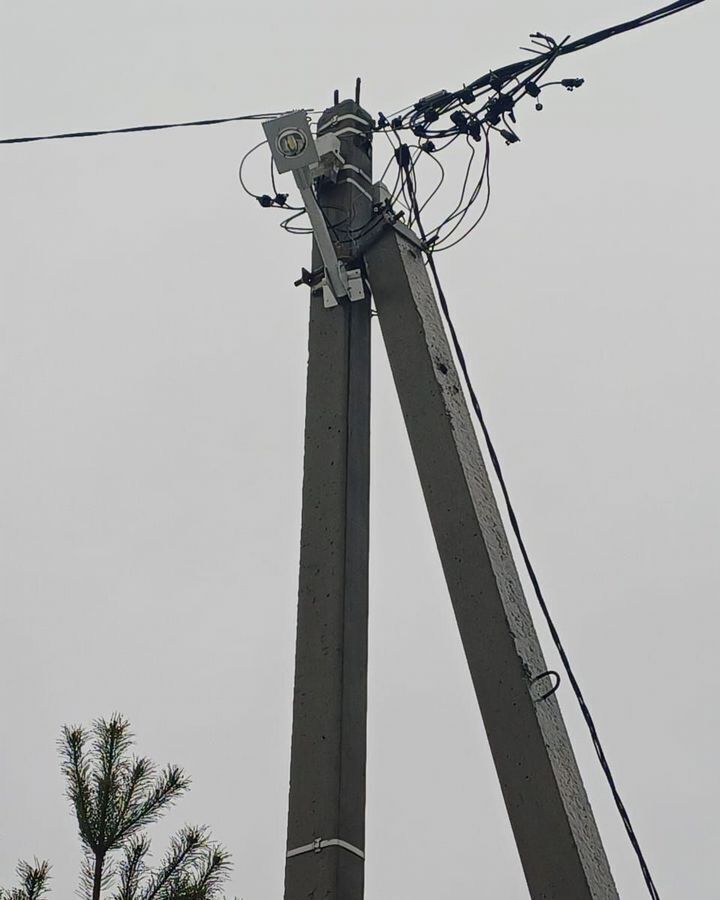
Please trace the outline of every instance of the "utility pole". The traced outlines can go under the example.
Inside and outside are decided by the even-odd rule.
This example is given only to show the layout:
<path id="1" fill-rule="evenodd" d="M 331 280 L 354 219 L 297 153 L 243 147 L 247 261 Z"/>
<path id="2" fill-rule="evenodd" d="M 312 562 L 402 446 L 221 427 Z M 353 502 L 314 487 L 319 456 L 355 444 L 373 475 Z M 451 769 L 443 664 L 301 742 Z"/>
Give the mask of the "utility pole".
<path id="1" fill-rule="evenodd" d="M 423 259 L 423 243 L 410 229 L 399 223 L 383 186 L 370 184 L 372 118 L 360 108 L 357 100 L 337 104 L 321 116 L 314 139 L 302 111 L 263 125 L 280 171 L 293 171 L 315 234 L 313 269 L 300 280 L 312 286 L 311 298 L 301 553 L 285 900 L 362 900 L 364 883 L 365 789 L 367 682 L 370 306 L 366 280 L 372 293 L 451 599 L 510 820 L 532 900 L 617 900 L 618 895 L 517 573 Z"/>
<path id="2" fill-rule="evenodd" d="M 423 240 L 401 222 L 386 186 L 371 181 L 372 132 L 413 133 L 420 152 L 435 153 L 459 138 L 489 141 L 492 128 L 514 144 L 515 104 L 525 96 L 538 100 L 542 90 L 556 83 L 574 91 L 583 79 L 544 80 L 557 58 L 695 6 L 705 0 L 678 0 L 661 9 L 570 42 L 535 32 L 530 57 L 488 73 L 452 92 L 440 89 L 388 119 L 380 113 L 377 127 L 359 104 L 359 78 L 354 101 L 338 102 L 321 116 L 314 136 L 305 110 L 283 115 L 263 125 L 277 171 L 293 173 L 314 235 L 313 266 L 297 283 L 311 286 L 301 553 L 285 900 L 363 900 L 364 883 L 367 678 L 370 361 L 370 298 L 372 294 L 451 600 L 509 818 L 532 900 L 618 900 L 618 893 L 555 694 L 560 676 L 547 668 L 512 555 L 423 258 L 432 253 L 438 233 L 426 241 L 413 181 L 416 160 L 402 141 L 395 154 Z M 616 801 L 652 897 L 658 894 L 609 770 L 587 709 L 583 707 Z M 487 175 L 486 170 L 461 215 L 463 220 Z"/>
<path id="3" fill-rule="evenodd" d="M 332 283 L 321 285 L 324 259 L 317 229 L 313 255 L 313 273 L 304 273 L 311 287 L 301 547 L 285 891 L 285 900 L 363 900 L 364 881 L 367 675 L 370 381 L 370 298 L 332 303 Z M 316 140 L 339 148 L 341 162 L 315 182 L 316 197 L 326 228 L 319 222 L 326 242 L 328 231 L 340 264 L 340 276 L 353 271 L 361 235 L 372 216 L 371 144 L 373 120 L 359 105 L 359 84 L 355 100 L 338 101 L 319 118 Z M 299 179 L 306 192 L 313 184 Z"/>

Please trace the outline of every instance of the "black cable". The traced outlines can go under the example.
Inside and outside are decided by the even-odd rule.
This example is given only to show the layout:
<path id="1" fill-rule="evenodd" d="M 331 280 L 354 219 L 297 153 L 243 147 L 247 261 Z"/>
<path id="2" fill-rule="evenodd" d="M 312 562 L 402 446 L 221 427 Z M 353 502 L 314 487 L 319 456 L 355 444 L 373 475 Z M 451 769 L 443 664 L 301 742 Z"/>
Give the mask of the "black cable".
<path id="1" fill-rule="evenodd" d="M 447 301 L 435 264 L 431 248 L 426 248 L 426 254 L 444 316 L 448 326 L 457 358 L 461 368 L 474 411 L 480 425 L 495 473 L 501 488 L 509 519 L 536 596 L 591 736 L 592 742 L 627 834 L 638 860 L 651 900 L 661 900 L 624 803 L 620 795 L 611 769 L 599 737 L 597 729 L 544 596 L 535 570 L 526 547 L 500 462 L 488 429 L 484 415 L 470 377 L 468 367 L 448 306 Z M 417 199 L 410 180 L 408 179 L 409 190 L 415 210 L 415 216 L 421 236 L 426 241 L 419 213 Z"/>
<path id="2" fill-rule="evenodd" d="M 443 228 L 456 218 L 459 219 L 444 236 L 440 237 L 440 229 L 438 229 L 436 237 L 433 243 L 433 250 L 439 252 L 455 246 L 471 233 L 484 217 L 489 207 L 490 199 L 490 183 L 489 179 L 490 147 L 489 135 L 485 132 L 485 151 L 483 165 L 479 179 L 464 209 L 455 211 L 439 228 Z M 462 236 L 449 244 L 446 243 L 450 238 L 462 225 L 469 211 L 476 201 L 484 184 L 486 188 L 486 199 L 483 209 L 478 218 Z"/>
<path id="3" fill-rule="evenodd" d="M 306 210 L 303 208 L 281 222 L 279 226 L 289 233 L 292 234 L 302 235 L 313 234 L 313 230 L 312 227 L 299 227 L 290 226 L 289 223 L 305 214 Z"/>
<path id="4" fill-rule="evenodd" d="M 243 178 L 243 169 L 249 157 L 261 147 L 267 144 L 267 141 L 264 139 L 252 147 L 245 153 L 240 162 L 238 169 L 238 180 L 245 193 L 254 199 L 257 199 L 259 195 L 252 191 L 247 187 Z"/>
<path id="5" fill-rule="evenodd" d="M 267 113 L 221 118 L 191 121 L 175 123 L 146 125 L 93 131 L 85 131 L 4 139 L 0 139 L 0 144 L 12 144 L 98 136 L 116 134 L 145 132 L 178 128 L 206 126 L 241 121 L 258 121 L 276 118 L 287 113 Z"/>
<path id="6" fill-rule="evenodd" d="M 429 130 L 427 124 L 469 102 L 469 96 L 475 99 L 491 90 L 497 93 L 482 106 L 484 111 L 508 84 L 526 73 L 531 74 L 510 91 L 510 97 L 518 93 L 522 96 L 524 85 L 545 72 L 559 57 L 582 50 L 607 39 L 647 25 L 688 9 L 706 0 L 678 0 L 673 3 L 638 17 L 572 41 L 566 38 L 560 45 L 550 37 L 538 33 L 530 36 L 540 50 L 530 49 L 536 56 L 492 70 L 453 92 L 440 92 L 436 102 L 418 101 L 409 112 L 403 110 L 391 117 L 393 130 L 409 129 L 429 136 L 453 134 L 453 130 Z M 428 119 L 427 112 L 435 113 L 432 120 Z"/>
<path id="7" fill-rule="evenodd" d="M 486 188 L 486 199 L 480 214 L 474 222 L 461 236 L 450 243 L 445 243 L 460 224 L 464 221 L 465 214 L 453 229 L 433 247 L 433 252 L 442 252 L 456 246 L 471 234 L 484 218 L 489 208 L 491 196 L 491 189 L 489 169 L 489 153 L 486 157 L 486 164 L 478 186 L 479 190 L 484 181 Z M 476 197 L 475 195 L 472 200 L 468 205 L 465 215 L 475 201 Z"/>
<path id="8" fill-rule="evenodd" d="M 380 183 L 384 183 L 384 179 L 391 167 L 394 160 L 394 158 L 392 155 L 389 160 L 378 181 Z"/>
<path id="9" fill-rule="evenodd" d="M 463 203 L 475 154 L 475 146 L 466 135 L 466 141 L 471 150 L 471 155 L 467 167 L 460 197 L 453 211 L 437 226 L 426 233 L 434 252 L 448 249 L 466 238 L 478 225 L 486 213 L 490 203 L 489 162 L 490 146 L 487 126 L 483 124 L 483 131 L 485 139 L 485 148 L 483 164 L 479 178 L 468 199 L 463 207 Z M 446 244 L 450 237 L 462 226 L 465 219 L 481 192 L 484 184 L 486 186 L 487 196 L 483 209 L 476 221 L 467 229 L 461 237 L 454 240 L 450 244 Z M 446 234 L 442 234 L 444 228 L 457 219 L 455 223 Z M 420 207 L 421 214 L 424 207 Z"/>
<path id="10" fill-rule="evenodd" d="M 430 158 L 440 169 L 440 180 L 433 190 L 424 201 L 420 209 L 420 213 L 424 210 L 441 189 L 445 180 L 445 168 L 437 157 L 432 152 L 427 154 Z"/>
<path id="11" fill-rule="evenodd" d="M 390 196 L 390 200 L 391 204 L 398 202 L 403 203 L 409 214 L 410 210 L 403 196 L 403 168 L 399 162 L 402 151 L 403 142 L 399 136 L 394 132 L 389 132 L 385 131 L 385 136 L 392 149 L 391 163 L 394 159 L 398 164 L 398 174 Z M 393 142 L 393 136 L 397 141 L 397 147 Z"/>
<path id="12" fill-rule="evenodd" d="M 442 228 L 444 227 L 456 217 L 461 214 L 461 210 L 468 184 L 476 151 L 475 145 L 471 143 L 466 137 L 466 142 L 471 151 L 461 189 L 460 197 L 455 207 L 438 226 L 429 232 L 438 237 Z"/>
<path id="13" fill-rule="evenodd" d="M 541 61 L 550 57 L 566 55 L 588 47 L 600 42 L 654 22 L 683 11 L 706 0 L 678 0 L 678 1 L 649 13 L 594 33 L 571 42 L 565 42 L 561 48 L 553 48 L 534 60 L 526 60 L 503 67 L 480 78 L 468 85 L 468 89 L 474 90 L 489 83 L 493 76 L 506 80 L 522 73 L 535 66 Z"/>
<path id="14" fill-rule="evenodd" d="M 398 157 L 396 151 L 397 149 L 389 133 L 387 132 L 383 132 L 391 147 L 392 153 L 389 164 L 384 171 L 383 175 L 383 179 L 393 161 L 396 161 Z M 399 186 L 402 178 L 402 167 L 398 165 L 398 173 L 392 189 L 390 192 L 390 200 L 391 206 L 394 201 L 396 194 L 399 190 Z M 398 137 L 398 148 L 403 144 Z"/>
<path id="15" fill-rule="evenodd" d="M 259 149 L 267 144 L 267 140 L 262 140 L 247 151 L 241 159 L 238 169 L 238 179 L 243 190 L 248 195 L 259 202 L 265 207 L 272 207 L 289 211 L 298 211 L 301 213 L 305 211 L 305 207 L 290 206 L 287 202 L 287 195 L 278 193 L 275 181 L 274 163 L 271 156 L 270 176 L 273 190 L 273 197 L 260 195 L 255 193 L 248 188 L 243 177 L 243 171 L 248 158 Z"/>
<path id="16" fill-rule="evenodd" d="M 414 171 L 422 151 L 418 149 L 415 154 L 414 158 L 411 158 L 407 168 L 401 167 L 406 176 L 402 179 L 402 201 L 408 210 L 409 213 L 408 226 L 412 227 L 415 211 L 412 202 L 412 189 L 409 182 L 415 178 Z M 391 197 L 391 206 L 393 201 Z"/>

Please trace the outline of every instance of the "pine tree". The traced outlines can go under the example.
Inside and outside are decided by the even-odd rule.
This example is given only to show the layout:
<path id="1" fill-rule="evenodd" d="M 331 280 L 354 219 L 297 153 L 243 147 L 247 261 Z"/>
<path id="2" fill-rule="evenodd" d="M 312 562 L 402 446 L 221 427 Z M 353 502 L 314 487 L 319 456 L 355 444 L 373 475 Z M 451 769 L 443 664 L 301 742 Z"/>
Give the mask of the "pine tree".
<path id="1" fill-rule="evenodd" d="M 145 829 L 161 817 L 190 787 L 190 779 L 179 766 L 168 765 L 160 771 L 150 759 L 132 754 L 133 738 L 128 721 L 116 713 L 109 720 L 97 719 L 88 730 L 80 726 L 64 727 L 59 744 L 62 770 L 66 781 L 67 795 L 72 805 L 84 854 L 79 893 L 83 900 L 221 900 L 222 888 L 231 868 L 229 853 L 213 839 L 206 826 L 185 826 L 171 838 L 169 848 L 157 868 L 149 864 L 151 845 Z M 35 860 L 34 866 L 22 861 L 16 869 L 21 885 L 8 891 L 0 890 L 0 900 L 43 900 L 47 897 L 50 867 L 48 863 Z"/>
<path id="2" fill-rule="evenodd" d="M 148 758 L 132 755 L 133 736 L 128 722 L 119 714 L 108 719 L 97 719 L 89 731 L 79 726 L 65 728 L 59 744 L 68 797 L 73 806 L 85 855 L 81 878 L 81 891 L 86 900 L 100 900 L 104 894 L 115 900 L 216 900 L 230 869 L 230 856 L 224 848 L 212 840 L 207 827 L 186 826 L 173 837 L 168 851 L 157 869 L 149 867 L 150 843 L 144 829 L 161 817 L 190 786 L 190 780 L 179 766 L 168 765 L 161 772 Z"/>

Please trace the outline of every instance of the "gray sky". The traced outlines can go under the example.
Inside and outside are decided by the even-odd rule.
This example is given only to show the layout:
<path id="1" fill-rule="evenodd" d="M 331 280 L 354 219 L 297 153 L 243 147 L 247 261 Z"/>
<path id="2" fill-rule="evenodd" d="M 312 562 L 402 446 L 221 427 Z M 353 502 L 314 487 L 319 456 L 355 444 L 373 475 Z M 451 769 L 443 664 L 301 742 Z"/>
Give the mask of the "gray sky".
<path id="1" fill-rule="evenodd" d="M 0 678 L 0 884 L 10 883 L 16 859 L 37 854 L 54 862 L 56 897 L 72 895 L 79 856 L 53 746 L 61 725 L 120 710 L 132 719 L 142 752 L 187 766 L 195 788 L 156 833 L 159 839 L 184 821 L 206 821 L 235 854 L 231 893 L 252 900 L 282 897 L 299 530 L 307 295 L 291 286 L 309 255 L 308 239 L 287 236 L 236 184 L 238 159 L 263 136 L 258 123 L 0 148 L 1 243 Z M 717 898 L 717 650 L 720 510 L 717 286 L 718 144 L 714 60 L 720 13 L 710 4 L 560 62 L 557 74 L 588 79 L 581 92 L 548 94 L 543 114 L 521 110 L 521 145 L 494 147 L 493 200 L 485 226 L 438 262 L 532 554 L 663 897 Z M 511 3 L 369 4 L 349 16 L 330 3 L 127 2 L 3 2 L 0 8 L 0 137 L 327 105 L 336 86 L 347 95 L 361 73 L 367 108 L 389 112 L 441 87 L 452 88 L 515 58 L 529 31 L 580 35 L 652 9 L 652 0 L 515 0 Z M 399 899 L 527 896 L 472 691 L 382 346 L 376 341 L 374 379 L 367 897 Z M 642 881 L 566 685 L 559 694 L 622 897 L 643 897 Z M 250 170 L 264 191 L 264 164 Z"/>

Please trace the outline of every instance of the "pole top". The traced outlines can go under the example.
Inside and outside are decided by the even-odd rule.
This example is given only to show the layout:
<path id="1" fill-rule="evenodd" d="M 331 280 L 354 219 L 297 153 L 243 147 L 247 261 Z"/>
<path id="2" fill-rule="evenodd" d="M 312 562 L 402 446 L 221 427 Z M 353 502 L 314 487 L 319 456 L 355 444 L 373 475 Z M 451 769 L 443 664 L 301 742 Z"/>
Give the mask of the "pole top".
<path id="1" fill-rule="evenodd" d="M 373 130 L 375 123 L 373 116 L 364 109 L 354 99 L 345 99 L 326 109 L 320 117 L 317 123 L 317 130 L 318 134 L 334 130 L 336 126 L 343 129 L 352 125 L 358 132 L 369 132 Z"/>

